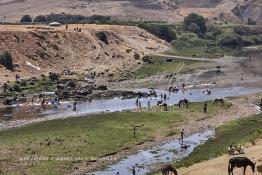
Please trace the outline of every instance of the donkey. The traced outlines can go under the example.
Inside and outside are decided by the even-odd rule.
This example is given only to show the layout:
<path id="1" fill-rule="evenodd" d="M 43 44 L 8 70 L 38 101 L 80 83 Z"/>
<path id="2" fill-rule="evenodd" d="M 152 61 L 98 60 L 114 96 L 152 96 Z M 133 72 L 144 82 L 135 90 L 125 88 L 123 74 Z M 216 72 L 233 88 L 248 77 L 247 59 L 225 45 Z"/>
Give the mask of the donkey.
<path id="1" fill-rule="evenodd" d="M 177 170 L 171 165 L 167 165 L 163 167 L 161 171 L 162 171 L 162 175 L 170 175 L 168 174 L 172 173 L 172 175 L 178 175 Z"/>
<path id="2" fill-rule="evenodd" d="M 189 100 L 185 99 L 182 100 L 180 100 L 179 103 L 179 108 L 182 107 L 183 104 L 185 104 L 187 109 L 189 105 Z"/>
<path id="3" fill-rule="evenodd" d="M 234 157 L 229 160 L 228 169 L 228 175 L 232 175 L 231 174 L 233 175 L 233 172 L 234 168 L 242 168 L 242 167 L 244 168 L 244 172 L 243 175 L 245 175 L 247 166 L 251 166 L 253 173 L 255 172 L 255 163 L 254 163 L 249 159 L 245 157 Z"/>
<path id="4" fill-rule="evenodd" d="M 214 105 L 218 105 L 216 104 L 220 102 L 222 105 L 223 107 L 224 103 L 224 100 L 222 99 L 215 99 L 213 103 Z"/>

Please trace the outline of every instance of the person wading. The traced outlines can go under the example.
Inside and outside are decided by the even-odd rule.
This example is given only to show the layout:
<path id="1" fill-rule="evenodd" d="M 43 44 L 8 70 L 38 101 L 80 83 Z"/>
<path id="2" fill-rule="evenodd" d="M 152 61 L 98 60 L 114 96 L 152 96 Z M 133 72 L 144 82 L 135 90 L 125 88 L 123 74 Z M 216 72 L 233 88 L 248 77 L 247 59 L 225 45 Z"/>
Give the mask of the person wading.
<path id="1" fill-rule="evenodd" d="M 184 141 L 184 135 L 185 137 L 184 129 L 181 130 L 180 144 L 183 145 Z"/>

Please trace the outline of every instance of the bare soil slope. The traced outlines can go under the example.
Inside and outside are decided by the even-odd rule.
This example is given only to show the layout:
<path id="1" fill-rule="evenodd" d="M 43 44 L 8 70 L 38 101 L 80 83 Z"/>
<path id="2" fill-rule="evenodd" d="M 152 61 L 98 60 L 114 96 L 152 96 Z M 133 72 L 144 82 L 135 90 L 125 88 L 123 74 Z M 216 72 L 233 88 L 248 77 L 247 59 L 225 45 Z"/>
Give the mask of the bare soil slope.
<path id="1" fill-rule="evenodd" d="M 28 26 L 2 25 L 0 28 L 0 52 L 7 51 L 11 53 L 15 63 L 19 66 L 16 72 L 11 72 L 0 65 L 0 82 L 14 77 L 13 75 L 18 73 L 24 77 L 45 74 L 51 71 L 60 72 L 67 68 L 76 71 L 83 71 L 86 69 L 94 68 L 97 73 L 106 74 L 119 72 L 121 70 L 125 70 L 132 66 L 136 65 L 138 61 L 134 59 L 134 54 L 138 53 L 141 57 L 145 54 L 159 53 L 169 49 L 169 45 L 165 42 L 157 38 L 143 30 L 136 27 L 118 26 L 96 25 L 70 25 L 67 31 L 64 26 L 51 30 L 46 26 Z M 103 30 L 107 36 L 108 44 L 100 40 L 96 37 L 96 33 Z M 74 31 L 75 27 L 82 28 L 81 32 Z"/>
<path id="2" fill-rule="evenodd" d="M 95 15 L 108 15 L 114 18 L 137 20 L 155 20 L 172 22 L 177 21 L 181 21 L 185 15 L 192 12 L 196 12 L 211 18 L 222 18 L 228 20 L 238 20 L 242 17 L 245 21 L 250 17 L 261 22 L 261 0 L 66 0 L 52 1 L 32 0 L 0 0 L 0 21 L 19 21 L 22 15 L 28 14 L 34 17 L 41 14 L 45 15 L 51 13 L 60 13 L 81 14 L 86 16 Z M 235 12 L 231 12 L 233 8 Z"/>

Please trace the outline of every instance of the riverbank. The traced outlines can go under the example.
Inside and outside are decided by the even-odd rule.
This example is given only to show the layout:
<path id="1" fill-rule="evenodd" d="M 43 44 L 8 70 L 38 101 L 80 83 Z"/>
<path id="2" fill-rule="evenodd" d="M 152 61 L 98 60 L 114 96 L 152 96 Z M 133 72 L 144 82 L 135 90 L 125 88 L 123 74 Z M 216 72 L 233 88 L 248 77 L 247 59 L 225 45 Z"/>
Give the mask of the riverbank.
<path id="1" fill-rule="evenodd" d="M 219 172 L 222 174 L 220 175 L 227 174 L 227 166 L 228 160 L 231 156 L 225 155 L 219 158 L 216 158 L 226 153 L 228 146 L 232 144 L 235 148 L 239 144 L 246 145 L 244 146 L 249 147 L 252 145 L 258 145 L 256 149 L 262 149 L 261 141 L 256 141 L 262 137 L 262 127 L 261 129 L 262 121 L 262 113 L 245 118 L 241 118 L 236 120 L 231 121 L 216 128 L 216 132 L 215 136 L 202 145 L 198 146 L 189 156 L 176 163 L 176 168 L 184 167 L 177 172 L 183 175 L 188 174 L 192 174 L 215 175 Z M 261 165 L 261 157 L 258 150 L 252 154 L 249 153 L 249 149 L 247 149 L 247 154 L 240 156 L 246 156 L 250 158 L 254 161 L 258 161 L 258 165 Z M 198 163 L 202 161 L 204 163 Z M 160 175 L 159 173 L 155 175 Z M 203 173 L 203 169 L 205 170 Z"/>
<path id="2" fill-rule="evenodd" d="M 172 112 L 165 112 L 157 110 L 150 112 L 125 112 L 91 115 L 87 117 L 78 117 L 48 121 L 33 124 L 0 132 L 2 142 L 0 151 L 3 163 L 1 169 L 6 174 L 10 174 L 10 170 L 17 172 L 25 172 L 28 174 L 77 174 L 85 172 L 89 172 L 116 162 L 139 150 L 144 149 L 171 139 L 177 138 L 180 127 L 185 127 L 188 135 L 208 127 L 215 127 L 228 121 L 236 119 L 240 117 L 246 117 L 259 111 L 251 104 L 257 99 L 258 94 L 235 98 L 230 98 L 228 103 L 224 107 L 208 104 L 209 108 L 208 114 L 203 114 L 202 109 L 203 103 L 192 103 L 188 109 L 178 109 L 177 105 Z M 75 158 L 80 156 L 85 158 L 84 160 L 64 161 L 51 160 L 49 161 L 16 161 L 26 156 L 37 157 L 41 156 L 46 157 L 67 157 Z M 137 139 L 133 139 L 133 125 L 144 126 L 137 129 Z M 243 113 L 236 113 L 236 111 L 246 111 Z M 210 125 L 211 121 L 214 125 Z M 50 168 L 53 172 L 49 172 Z"/>
<path id="3" fill-rule="evenodd" d="M 168 137 L 175 136 L 180 132 L 177 129 L 178 125 L 183 125 L 184 122 L 193 119 L 209 118 L 222 111 L 227 111 L 229 107 L 228 102 L 223 108 L 220 106 L 214 106 L 209 102 L 210 109 L 207 114 L 202 114 L 202 109 L 203 103 L 192 103 L 189 109 L 180 109 L 174 105 L 174 111 L 166 112 L 162 112 L 158 109 L 152 112 L 126 112 L 91 115 L 87 117 L 81 117 L 69 118 L 62 120 L 55 120 L 32 124 L 26 126 L 7 130 L 0 132 L 1 144 L 0 153 L 2 158 L 1 171 L 5 174 L 19 173 L 34 174 L 65 174 L 69 171 L 69 174 L 76 174 L 80 172 L 86 172 L 92 169 L 100 168 L 118 160 L 138 150 L 149 146 Z M 86 159 L 82 161 L 75 160 L 71 161 L 59 161 L 55 160 L 45 161 L 19 161 L 20 158 L 31 157 L 69 157 L 73 158 L 82 157 Z M 137 130 L 136 137 L 138 138 L 133 138 L 133 125 L 143 126 Z M 110 160 L 104 160 L 100 158 L 109 156 Z M 94 162 L 92 158 L 99 159 Z"/>

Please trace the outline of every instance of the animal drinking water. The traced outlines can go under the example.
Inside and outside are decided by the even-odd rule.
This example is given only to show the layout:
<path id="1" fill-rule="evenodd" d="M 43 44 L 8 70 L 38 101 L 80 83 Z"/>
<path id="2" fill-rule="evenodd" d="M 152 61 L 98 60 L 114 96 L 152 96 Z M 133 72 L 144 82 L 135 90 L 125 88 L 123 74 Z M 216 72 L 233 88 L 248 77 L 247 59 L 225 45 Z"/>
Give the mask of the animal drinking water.
<path id="1" fill-rule="evenodd" d="M 228 168 L 228 175 L 233 175 L 233 172 L 234 168 L 244 168 L 244 172 L 243 174 L 245 175 L 246 173 L 246 169 L 249 165 L 252 169 L 253 173 L 255 172 L 255 163 L 254 163 L 249 159 L 245 157 L 233 157 L 235 158 L 231 158 L 229 161 Z"/>
<path id="2" fill-rule="evenodd" d="M 222 107 L 224 104 L 224 100 L 222 99 L 215 99 L 213 103 L 215 105 L 217 105 L 217 103 L 221 103 Z"/>
<path id="3" fill-rule="evenodd" d="M 162 173 L 162 175 L 170 175 L 168 174 L 174 175 L 178 175 L 177 170 L 171 165 L 167 165 L 163 167 L 161 171 Z"/>

